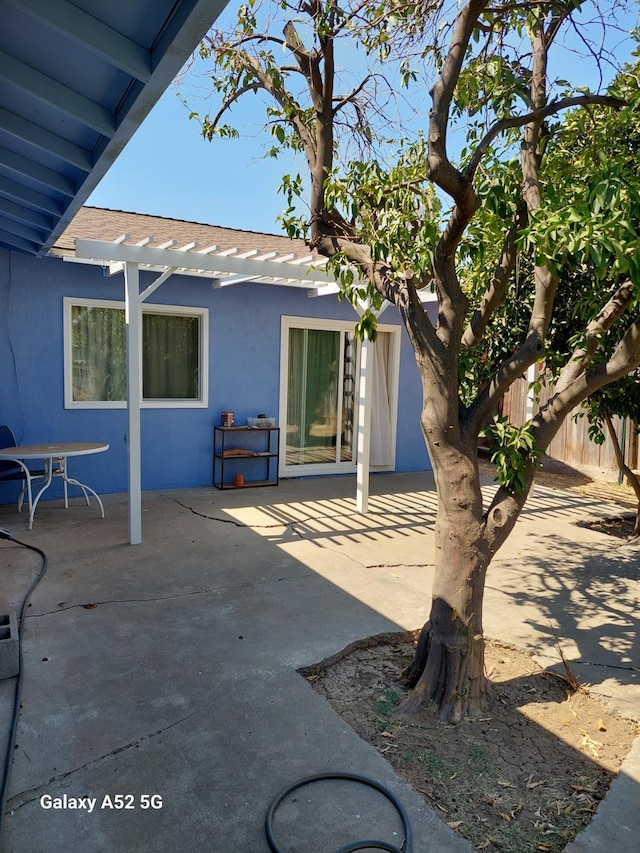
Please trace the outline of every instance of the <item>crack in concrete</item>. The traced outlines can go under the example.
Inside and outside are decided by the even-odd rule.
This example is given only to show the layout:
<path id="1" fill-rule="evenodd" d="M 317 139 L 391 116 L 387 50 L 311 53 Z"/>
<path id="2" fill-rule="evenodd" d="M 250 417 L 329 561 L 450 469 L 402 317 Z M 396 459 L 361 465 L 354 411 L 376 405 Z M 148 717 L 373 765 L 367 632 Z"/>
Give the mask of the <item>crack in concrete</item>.
<path id="1" fill-rule="evenodd" d="M 199 511 L 175 498 L 171 498 L 175 503 L 199 517 L 209 520 L 231 525 L 240 528 L 250 530 L 260 530 L 279 529 L 288 530 L 302 541 L 311 542 L 318 538 L 329 540 L 334 536 L 348 536 L 352 530 L 325 532 L 315 532 L 301 529 L 310 522 L 328 520 L 334 521 L 338 515 L 315 515 L 300 519 L 285 520 L 276 523 L 254 524 L 249 524 L 232 519 L 211 516 Z M 351 556 L 346 555 L 353 563 L 364 568 L 398 568 L 402 567 L 425 568 L 432 566 L 431 562 L 422 563 L 374 564 L 363 563 Z M 345 556 L 343 552 L 336 548 L 331 548 L 325 545 L 326 550 Z"/>
<path id="2" fill-rule="evenodd" d="M 47 792 L 52 786 L 64 781 L 71 776 L 88 768 L 95 766 L 105 760 L 125 751 L 138 746 L 146 741 L 156 737 L 183 723 L 195 715 L 197 711 L 193 712 L 182 718 L 171 723 L 164 727 L 142 736 L 111 751 L 80 766 L 53 776 L 46 782 L 34 788 L 24 790 L 16 794 L 7 801 L 7 811 L 16 812 L 25 806 L 39 799 L 42 794 Z"/>
<path id="3" fill-rule="evenodd" d="M 432 563 L 420 563 L 416 564 L 406 563 L 399 563 L 389 564 L 385 563 L 377 564 L 370 564 L 359 560 L 351 554 L 346 553 L 338 548 L 332 548 L 325 544 L 322 549 L 331 552 L 345 558 L 354 564 L 364 569 L 383 569 L 406 568 L 424 568 L 432 566 Z M 311 541 L 313 540 L 305 538 L 305 541 Z M 335 534 L 338 535 L 345 535 L 343 534 Z"/>
<path id="4" fill-rule="evenodd" d="M 386 564 L 388 563 L 376 564 L 363 564 L 367 568 L 375 569 L 376 568 L 392 569 L 397 568 L 426 568 L 433 567 L 433 562 L 417 563 L 411 563 L 403 562 L 405 563 Z"/>
<path id="5" fill-rule="evenodd" d="M 266 524 L 248 524 L 237 520 L 208 515 L 189 506 L 174 498 L 171 498 L 175 503 L 199 517 L 225 524 L 229 524 L 238 528 L 251 530 L 256 529 L 274 529 L 279 528 L 290 529 L 297 533 L 294 529 L 294 525 L 304 523 L 312 519 L 296 520 L 288 522 L 282 521 L 282 522 Z"/>
<path id="6" fill-rule="evenodd" d="M 310 576 L 306 573 L 270 579 L 266 578 L 258 581 L 247 583 L 216 587 L 175 594 L 145 598 L 119 599 L 110 599 L 91 602 L 95 607 L 104 605 L 117 604 L 132 604 L 161 602 L 186 597 L 205 595 L 237 590 L 286 581 L 302 579 L 306 579 Z M 78 608 L 93 609 L 85 604 L 78 603 L 52 610 L 28 614 L 28 618 L 38 618 L 49 615 L 54 615 Z"/>
<path id="7" fill-rule="evenodd" d="M 249 530 L 280 529 L 290 530 L 301 538 L 311 542 L 311 536 L 299 531 L 297 528 L 313 522 L 328 520 L 333 521 L 340 517 L 352 518 L 348 515 L 322 514 L 271 523 L 253 524 L 216 516 L 211 516 L 183 503 L 175 498 L 171 498 L 175 503 L 199 517 Z M 348 529 L 342 530 L 315 532 L 316 537 L 342 536 L 362 532 Z"/>

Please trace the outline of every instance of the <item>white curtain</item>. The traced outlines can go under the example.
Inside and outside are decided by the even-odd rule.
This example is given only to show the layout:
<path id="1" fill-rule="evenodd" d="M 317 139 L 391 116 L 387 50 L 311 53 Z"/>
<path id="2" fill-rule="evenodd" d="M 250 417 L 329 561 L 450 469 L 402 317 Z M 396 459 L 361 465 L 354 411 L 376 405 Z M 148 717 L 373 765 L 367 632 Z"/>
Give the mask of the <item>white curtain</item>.
<path id="1" fill-rule="evenodd" d="M 391 333 L 379 332 L 373 348 L 372 398 L 370 448 L 370 466 L 383 466 L 391 464 L 392 458 L 392 451 L 391 447 L 392 433 L 388 374 L 391 350 Z"/>

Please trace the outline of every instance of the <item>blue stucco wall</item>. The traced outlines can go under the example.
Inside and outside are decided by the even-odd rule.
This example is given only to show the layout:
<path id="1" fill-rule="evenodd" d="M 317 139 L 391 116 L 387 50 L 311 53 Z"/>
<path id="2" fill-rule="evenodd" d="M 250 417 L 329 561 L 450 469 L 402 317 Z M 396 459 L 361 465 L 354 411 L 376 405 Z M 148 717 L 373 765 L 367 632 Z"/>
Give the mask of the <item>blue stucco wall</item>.
<path id="1" fill-rule="evenodd" d="M 277 417 L 279 396 L 280 329 L 281 315 L 357 320 L 352 308 L 334 297 L 308 298 L 306 290 L 250 284 L 212 290 L 209 281 L 175 275 L 159 288 L 150 302 L 209 308 L 209 409 L 142 409 L 142 488 L 153 489 L 212 484 L 212 427 L 219 423 L 221 410 L 234 410 L 237 424 L 261 411 Z M 63 296 L 123 300 L 123 276 L 105 277 L 101 269 L 50 258 L 39 259 L 0 250 L 0 361 L 1 381 L 0 422 L 11 425 L 21 445 L 47 441 L 105 441 L 111 445 L 108 453 L 72 459 L 72 473 L 103 494 L 127 490 L 127 410 L 64 409 Z M 419 426 L 421 388 L 411 348 L 403 331 L 402 336 L 396 462 L 396 471 L 422 470 L 430 466 Z M 17 484 L 0 484 L 0 504 L 15 500 Z M 386 324 L 400 323 L 396 310 L 389 307 L 381 320 Z M 56 483 L 46 497 L 60 497 Z"/>

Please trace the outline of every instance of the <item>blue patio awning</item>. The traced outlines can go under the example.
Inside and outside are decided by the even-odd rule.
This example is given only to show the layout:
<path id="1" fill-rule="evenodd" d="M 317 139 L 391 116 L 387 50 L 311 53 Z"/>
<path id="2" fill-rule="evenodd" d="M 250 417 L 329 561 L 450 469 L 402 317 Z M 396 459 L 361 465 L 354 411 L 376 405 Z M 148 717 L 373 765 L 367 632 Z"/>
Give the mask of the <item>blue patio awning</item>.
<path id="1" fill-rule="evenodd" d="M 225 0 L 76 0 L 0 0 L 0 223 L 0 247 L 36 255 L 46 253 L 99 182 L 225 6 Z"/>

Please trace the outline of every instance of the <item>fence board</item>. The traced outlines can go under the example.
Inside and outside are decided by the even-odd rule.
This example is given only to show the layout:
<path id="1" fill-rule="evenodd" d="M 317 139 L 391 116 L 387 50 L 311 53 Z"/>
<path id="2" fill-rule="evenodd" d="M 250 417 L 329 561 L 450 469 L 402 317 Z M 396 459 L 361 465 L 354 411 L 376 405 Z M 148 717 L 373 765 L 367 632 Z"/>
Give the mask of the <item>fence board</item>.
<path id="1" fill-rule="evenodd" d="M 618 470 L 613 445 L 607 433 L 605 443 L 598 446 L 588 438 L 588 421 L 586 416 L 576 418 L 571 414 L 565 421 L 548 448 L 548 456 L 595 477 L 611 480 L 618 478 Z M 503 399 L 501 411 L 513 424 L 520 426 L 526 422 L 528 383 L 526 379 L 521 378 L 514 383 Z M 638 435 L 633 422 L 628 421 L 626 426 L 625 461 L 633 469 L 637 469 L 639 462 L 639 444 Z M 539 403 L 534 405 L 534 411 L 548 400 L 554 389 L 546 385 L 541 391 Z M 623 434 L 622 419 L 614 417 L 613 421 L 620 442 Z"/>

